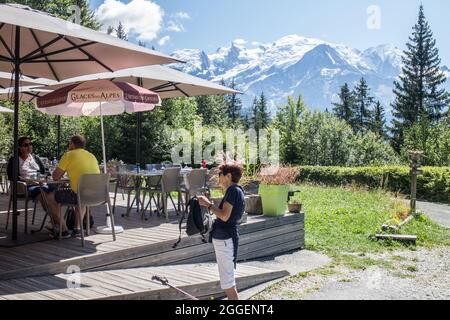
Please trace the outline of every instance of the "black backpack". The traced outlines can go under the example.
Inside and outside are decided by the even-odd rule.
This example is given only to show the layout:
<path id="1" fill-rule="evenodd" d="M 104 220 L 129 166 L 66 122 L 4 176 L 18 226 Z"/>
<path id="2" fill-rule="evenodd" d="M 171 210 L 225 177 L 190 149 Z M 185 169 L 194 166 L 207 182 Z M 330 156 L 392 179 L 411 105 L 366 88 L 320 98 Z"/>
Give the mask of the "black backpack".
<path id="1" fill-rule="evenodd" d="M 69 208 L 67 213 L 66 220 L 66 225 L 68 229 L 69 230 L 73 230 L 75 226 L 75 217 L 76 219 L 75 211 L 72 209 L 74 208 Z M 94 225 L 94 220 L 92 214 L 89 215 L 90 219 L 89 220 L 91 230 Z M 85 215 L 83 221 L 83 225 L 85 231 L 87 228 L 87 215 Z"/>
<path id="2" fill-rule="evenodd" d="M 187 219 L 186 230 L 187 235 L 190 236 L 201 234 L 203 242 L 207 243 L 206 234 L 211 231 L 213 220 L 212 216 L 209 211 L 201 207 L 197 198 L 193 197 L 188 203 L 179 223 L 179 232 L 180 230 L 179 240 L 173 245 L 173 249 L 177 247 L 181 241 L 182 233 L 182 224 L 185 218 L 186 214 L 188 215 Z"/>

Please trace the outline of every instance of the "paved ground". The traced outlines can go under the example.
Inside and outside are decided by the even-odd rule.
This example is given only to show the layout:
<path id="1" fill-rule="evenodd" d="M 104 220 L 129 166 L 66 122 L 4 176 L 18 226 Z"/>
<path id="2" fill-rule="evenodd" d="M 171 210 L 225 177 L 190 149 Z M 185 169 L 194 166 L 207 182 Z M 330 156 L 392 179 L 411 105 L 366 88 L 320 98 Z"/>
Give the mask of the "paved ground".
<path id="1" fill-rule="evenodd" d="M 239 263 L 241 265 L 247 265 L 272 270 L 287 270 L 291 276 L 297 275 L 298 273 L 311 271 L 312 270 L 323 267 L 331 262 L 330 258 L 323 254 L 307 250 L 302 250 L 287 254 L 275 257 L 275 256 L 264 259 L 260 259 L 259 261 L 255 261 Z M 248 299 L 269 287 L 281 281 L 279 280 L 275 280 L 244 291 L 240 293 L 240 299 Z"/>
<path id="2" fill-rule="evenodd" d="M 418 209 L 424 213 L 434 221 L 439 224 L 445 227 L 450 228 L 450 206 L 448 205 L 442 204 L 438 204 L 426 202 L 418 202 L 417 205 Z"/>
<path id="3" fill-rule="evenodd" d="M 380 262 L 380 265 L 373 265 L 366 268 L 354 269 L 341 265 L 329 266 L 313 271 L 306 276 L 291 281 L 287 280 L 277 284 L 258 295 L 253 297 L 257 299 L 308 300 L 390 300 L 394 299 L 401 300 L 450 300 L 450 247 L 441 247 L 430 250 L 426 249 L 419 249 L 415 251 L 405 250 L 367 255 L 364 257 Z"/>

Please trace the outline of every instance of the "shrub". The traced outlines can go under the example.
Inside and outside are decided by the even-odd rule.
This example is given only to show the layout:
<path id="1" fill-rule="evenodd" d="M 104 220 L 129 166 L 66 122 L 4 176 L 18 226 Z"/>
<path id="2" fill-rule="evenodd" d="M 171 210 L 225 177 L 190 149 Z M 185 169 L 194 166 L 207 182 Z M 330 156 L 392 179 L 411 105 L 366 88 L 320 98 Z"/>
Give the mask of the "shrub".
<path id="1" fill-rule="evenodd" d="M 270 185 L 286 185 L 293 184 L 297 181 L 299 170 L 297 167 L 283 166 L 270 166 L 261 169 L 261 171 L 258 175 L 259 181 L 260 179 L 261 184 Z"/>
<path id="2" fill-rule="evenodd" d="M 368 167 L 351 168 L 339 167 L 325 167 L 303 166 L 298 168 L 300 169 L 299 180 L 303 182 L 309 182 L 323 184 L 331 186 L 352 185 L 366 186 L 371 189 L 376 189 L 380 188 L 388 191 L 406 194 L 410 194 L 410 167 L 402 166 Z M 441 202 L 450 203 L 450 167 L 422 167 L 423 173 L 418 176 L 418 199 Z"/>

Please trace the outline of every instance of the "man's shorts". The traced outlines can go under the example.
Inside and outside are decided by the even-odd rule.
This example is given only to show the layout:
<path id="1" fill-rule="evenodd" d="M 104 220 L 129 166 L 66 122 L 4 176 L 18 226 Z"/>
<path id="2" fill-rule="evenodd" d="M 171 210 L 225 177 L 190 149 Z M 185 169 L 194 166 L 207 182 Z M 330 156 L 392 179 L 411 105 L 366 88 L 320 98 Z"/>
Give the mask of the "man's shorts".
<path id="1" fill-rule="evenodd" d="M 235 275 L 234 252 L 234 247 L 232 238 L 225 240 L 219 240 L 213 238 L 212 240 L 215 251 L 219 272 L 221 287 L 223 290 L 230 289 L 236 286 Z"/>
<path id="2" fill-rule="evenodd" d="M 55 192 L 55 201 L 60 204 L 65 205 L 77 205 L 78 201 L 77 194 L 70 189 L 66 188 L 62 189 L 60 189 Z"/>

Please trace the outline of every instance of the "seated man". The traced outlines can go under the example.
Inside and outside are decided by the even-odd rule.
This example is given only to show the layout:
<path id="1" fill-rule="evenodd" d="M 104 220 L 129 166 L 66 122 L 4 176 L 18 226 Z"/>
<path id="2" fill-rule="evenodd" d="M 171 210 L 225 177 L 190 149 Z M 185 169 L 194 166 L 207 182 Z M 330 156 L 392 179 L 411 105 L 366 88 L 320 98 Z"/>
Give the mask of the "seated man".
<path id="1" fill-rule="evenodd" d="M 73 202 L 76 198 L 80 177 L 86 174 L 99 174 L 100 172 L 98 162 L 94 155 L 85 150 L 86 142 L 85 138 L 79 135 L 71 137 L 69 144 L 69 151 L 64 154 L 58 166 L 53 173 L 53 179 L 57 181 L 61 179 L 67 171 L 70 182 L 71 194 L 66 195 L 64 198 L 68 199 L 72 199 L 69 204 L 74 204 Z M 81 235 L 81 229 L 80 220 L 83 219 L 86 212 L 86 207 L 82 207 L 80 213 L 77 207 L 76 213 L 75 226 L 73 232 L 75 236 Z M 56 201 L 63 205 L 62 200 L 56 195 Z"/>

